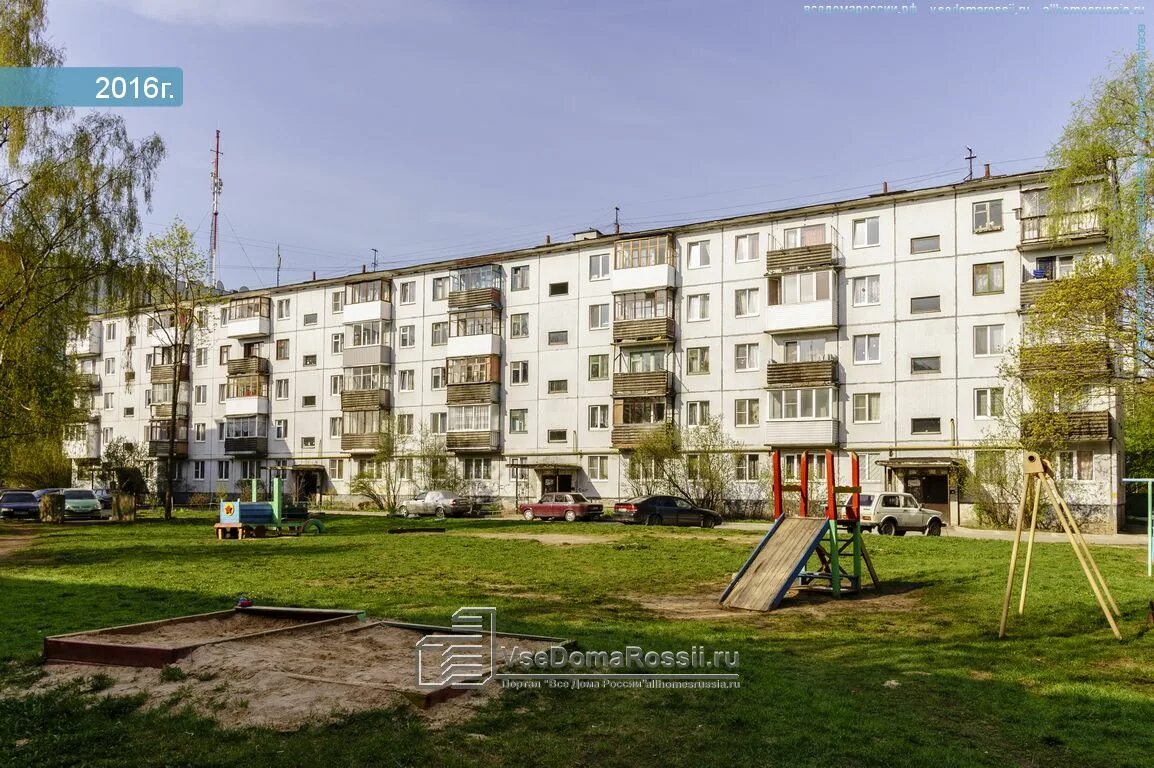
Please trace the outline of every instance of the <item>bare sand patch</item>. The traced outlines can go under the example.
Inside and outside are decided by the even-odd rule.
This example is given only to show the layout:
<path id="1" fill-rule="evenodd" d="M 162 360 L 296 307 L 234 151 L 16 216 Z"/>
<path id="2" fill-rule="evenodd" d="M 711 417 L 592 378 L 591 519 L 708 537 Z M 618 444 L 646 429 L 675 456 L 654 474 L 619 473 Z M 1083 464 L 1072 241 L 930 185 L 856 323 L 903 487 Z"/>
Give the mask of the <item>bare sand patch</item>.
<path id="1" fill-rule="evenodd" d="M 30 546 L 36 538 L 36 530 L 31 528 L 1 526 L 0 531 L 0 557 L 4 557 L 25 548 Z"/>
<path id="2" fill-rule="evenodd" d="M 619 537 L 588 534 L 568 533 L 542 533 L 516 532 L 462 531 L 453 533 L 453 535 L 481 538 L 511 540 L 530 540 L 552 546 L 579 545 L 617 542 Z"/>
<path id="3" fill-rule="evenodd" d="M 797 615 L 818 618 L 857 613 L 882 611 L 891 612 L 913 611 L 921 607 L 917 597 L 908 590 L 897 592 L 887 592 L 884 586 L 880 592 L 870 587 L 855 595 L 834 598 L 829 594 L 794 588 L 789 591 L 778 608 L 770 612 L 749 611 L 723 607 L 719 601 L 727 585 L 721 584 L 713 588 L 695 593 L 675 595 L 627 595 L 627 599 L 664 618 L 675 620 L 716 619 L 745 619 L 758 615 Z"/>
<path id="4" fill-rule="evenodd" d="M 128 627 L 115 631 L 100 631 L 76 635 L 75 639 L 105 643 L 173 648 L 220 640 L 225 640 L 259 632 L 283 629 L 307 623 L 317 619 L 281 618 L 235 612 L 218 617 L 199 619 L 193 622 L 166 623 L 136 627 Z"/>

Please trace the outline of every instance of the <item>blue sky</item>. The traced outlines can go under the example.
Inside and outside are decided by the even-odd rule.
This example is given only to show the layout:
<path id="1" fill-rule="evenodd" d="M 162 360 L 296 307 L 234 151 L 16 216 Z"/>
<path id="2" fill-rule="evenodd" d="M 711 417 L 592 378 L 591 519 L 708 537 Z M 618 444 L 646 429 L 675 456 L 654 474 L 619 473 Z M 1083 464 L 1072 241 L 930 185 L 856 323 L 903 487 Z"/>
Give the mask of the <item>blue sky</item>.
<path id="1" fill-rule="evenodd" d="M 1055 15 L 1034 4 L 1022 15 L 932 14 L 929 3 L 906 15 L 820 15 L 804 12 L 802 3 L 745 0 L 539 2 L 428 0 L 49 0 L 50 34 L 75 66 L 178 66 L 184 68 L 185 100 L 181 108 L 123 110 L 134 133 L 159 132 L 169 148 L 146 227 L 158 232 L 179 215 L 207 246 L 212 134 L 222 130 L 221 274 L 228 288 L 274 284 L 276 243 L 282 244 L 282 283 L 358 270 L 378 248 L 382 267 L 540 243 L 592 226 L 611 228 L 615 204 L 628 230 L 880 191 L 882 180 L 901 188 L 961 180 L 967 143 L 999 173 L 1039 168 L 1076 101 L 1119 55 L 1134 50 L 1144 15 Z"/>

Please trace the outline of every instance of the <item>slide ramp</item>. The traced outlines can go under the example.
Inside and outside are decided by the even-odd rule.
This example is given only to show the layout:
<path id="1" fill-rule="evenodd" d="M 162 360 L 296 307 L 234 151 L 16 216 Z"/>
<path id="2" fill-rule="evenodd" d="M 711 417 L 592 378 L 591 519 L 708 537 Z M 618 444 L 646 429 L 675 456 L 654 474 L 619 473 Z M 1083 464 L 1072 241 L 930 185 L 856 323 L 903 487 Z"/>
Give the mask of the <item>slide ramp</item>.
<path id="1" fill-rule="evenodd" d="M 823 518 L 781 517 L 775 522 L 721 597 L 720 601 L 723 606 L 749 610 L 766 611 L 777 607 L 801 572 L 828 530 L 829 521 Z"/>

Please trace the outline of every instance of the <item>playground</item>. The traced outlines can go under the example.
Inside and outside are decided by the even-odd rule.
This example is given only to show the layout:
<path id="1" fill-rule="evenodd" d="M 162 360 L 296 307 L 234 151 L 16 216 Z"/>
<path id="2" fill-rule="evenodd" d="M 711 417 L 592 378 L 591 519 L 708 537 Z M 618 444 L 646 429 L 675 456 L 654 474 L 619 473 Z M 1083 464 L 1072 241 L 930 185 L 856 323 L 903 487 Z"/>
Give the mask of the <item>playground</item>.
<path id="1" fill-rule="evenodd" d="M 1154 648 L 1146 631 L 1151 595 L 1144 548 L 1090 547 L 1121 611 L 1116 641 L 1068 543 L 1035 543 L 1027 612 L 1014 615 L 1005 639 L 997 637 L 1012 542 L 939 537 L 862 537 L 882 583 L 834 598 L 826 591 L 788 591 L 775 611 L 727 609 L 718 600 L 764 537 L 764 531 L 655 529 L 577 523 L 564 530 L 570 542 L 539 542 L 540 526 L 517 521 L 444 521 L 444 534 L 389 536 L 388 529 L 422 522 L 329 516 L 324 534 L 218 542 L 218 511 L 169 523 L 144 517 L 134 525 L 78 527 L 20 526 L 28 540 L 0 555 L 0 586 L 11 609 L 0 616 L 0 748 L 12 765 L 97 764 L 101 755 L 116 754 L 118 764 L 200 764 L 229 765 L 738 765 L 1147 765 L 1154 748 Z M 443 626 L 460 605 L 493 605 L 502 631 L 573 638 L 586 650 L 640 645 L 660 651 L 697 645 L 740 653 L 738 690 L 503 690 L 425 710 L 385 690 L 295 679 L 271 669 L 339 681 L 381 667 L 368 682 L 388 683 L 388 673 L 359 645 L 290 630 L 275 641 L 283 650 L 226 642 L 207 645 L 172 665 L 181 670 L 77 668 L 71 676 L 37 667 L 45 637 L 228 610 L 242 594 L 263 605 L 356 609 L 372 617 Z M 823 570 L 816 553 L 805 569 Z"/>

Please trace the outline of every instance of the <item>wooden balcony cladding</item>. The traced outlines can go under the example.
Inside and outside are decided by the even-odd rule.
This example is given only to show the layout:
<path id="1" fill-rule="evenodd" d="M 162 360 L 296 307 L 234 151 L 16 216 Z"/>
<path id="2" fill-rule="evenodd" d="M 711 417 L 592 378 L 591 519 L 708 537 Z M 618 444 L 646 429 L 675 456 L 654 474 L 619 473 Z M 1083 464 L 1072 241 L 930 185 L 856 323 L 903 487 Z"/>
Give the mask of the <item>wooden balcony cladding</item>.
<path id="1" fill-rule="evenodd" d="M 168 420 L 172 418 L 173 406 L 171 403 L 154 403 L 151 407 L 152 410 L 151 415 L 152 420 Z M 178 402 L 176 406 L 177 419 L 187 419 L 189 416 L 189 402 Z"/>
<path id="2" fill-rule="evenodd" d="M 151 367 L 150 378 L 151 383 L 167 383 L 175 381 L 189 381 L 189 368 L 187 364 L 162 364 Z"/>
<path id="3" fill-rule="evenodd" d="M 661 341 L 672 341 L 676 334 L 676 324 L 674 318 L 657 318 L 653 319 L 625 320 L 616 320 L 613 324 L 613 343 L 632 342 Z"/>
<path id="4" fill-rule="evenodd" d="M 389 390 L 382 389 L 374 390 L 346 391 L 341 392 L 341 411 L 355 411 L 389 409 L 391 405 L 391 394 Z"/>
<path id="5" fill-rule="evenodd" d="M 80 376 L 80 380 L 83 387 L 89 389 L 99 389 L 101 386 L 101 378 L 100 374 L 92 373 L 82 373 Z"/>
<path id="6" fill-rule="evenodd" d="M 373 454 L 377 452 L 380 438 L 378 433 L 370 433 L 368 434 L 343 434 L 341 437 L 341 450 L 345 452 L 356 453 L 364 453 Z"/>
<path id="7" fill-rule="evenodd" d="M 649 424 L 626 424 L 614 425 L 611 431 L 611 444 L 614 449 L 629 449 L 636 448 L 647 436 L 655 431 L 666 428 L 666 422 Z"/>
<path id="8" fill-rule="evenodd" d="M 767 253 L 766 264 L 767 273 L 774 274 L 810 270 L 837 266 L 837 261 L 833 243 L 822 244 L 772 250 Z"/>
<path id="9" fill-rule="evenodd" d="M 665 371 L 658 371 L 654 372 L 614 373 L 612 380 L 612 397 L 653 396 L 667 396 L 672 388 L 672 373 Z"/>
<path id="10" fill-rule="evenodd" d="M 250 356 L 237 359 L 230 359 L 227 364 L 227 371 L 229 376 L 262 374 L 267 375 L 269 372 L 269 362 L 268 358 L 256 356 Z"/>
<path id="11" fill-rule="evenodd" d="M 802 362 L 771 362 L 766 365 L 766 388 L 771 389 L 783 389 L 801 386 L 819 386 L 836 384 L 838 380 L 838 363 L 836 357 L 823 360 Z"/>
<path id="12" fill-rule="evenodd" d="M 268 437 L 238 437 L 232 438 L 226 437 L 225 442 L 225 454 L 235 456 L 246 456 L 263 457 L 267 455 Z"/>
<path id="13" fill-rule="evenodd" d="M 1045 375 L 1057 375 L 1070 382 L 1084 382 L 1099 381 L 1111 378 L 1113 374 L 1112 358 L 1107 344 L 1100 342 L 1071 342 L 1025 347 L 1021 349 L 1019 364 L 1021 378 L 1036 378 Z"/>
<path id="14" fill-rule="evenodd" d="M 172 446 L 173 449 L 170 454 L 170 444 L 168 440 L 150 440 L 148 446 L 148 452 L 150 457 L 175 458 L 187 458 L 188 454 L 188 440 L 177 440 Z"/>
<path id="15" fill-rule="evenodd" d="M 488 403 L 499 402 L 499 385 L 492 383 L 472 383 L 448 385 L 446 389 L 446 405 L 484 404 Z"/>
<path id="16" fill-rule="evenodd" d="M 446 448 L 451 451 L 467 451 L 490 452 L 499 450 L 499 440 L 497 434 L 488 430 L 481 431 L 462 431 L 446 433 Z"/>
<path id="17" fill-rule="evenodd" d="M 449 311 L 478 308 L 493 307 L 500 307 L 502 302 L 500 289 L 495 287 L 489 288 L 477 288 L 464 290 L 452 291 L 448 294 L 448 307 Z"/>
<path id="18" fill-rule="evenodd" d="M 1023 281 L 1020 290 L 1020 306 L 1024 309 L 1034 304 L 1038 298 L 1055 281 L 1049 280 L 1036 280 Z"/>
<path id="19" fill-rule="evenodd" d="M 1111 439 L 1111 419 L 1109 411 L 1093 411 L 1089 412 L 1064 412 L 1025 415 L 1022 422 L 1022 437 L 1027 442 L 1036 439 L 1050 437 L 1072 442 L 1083 441 L 1105 441 Z"/>

